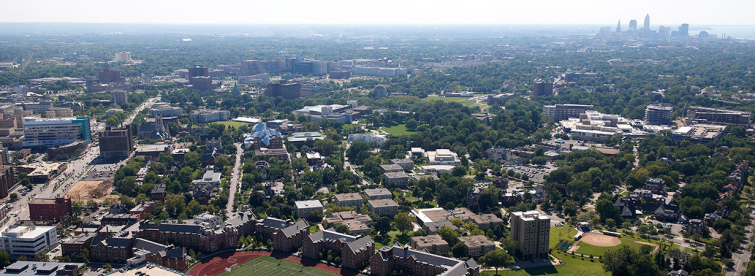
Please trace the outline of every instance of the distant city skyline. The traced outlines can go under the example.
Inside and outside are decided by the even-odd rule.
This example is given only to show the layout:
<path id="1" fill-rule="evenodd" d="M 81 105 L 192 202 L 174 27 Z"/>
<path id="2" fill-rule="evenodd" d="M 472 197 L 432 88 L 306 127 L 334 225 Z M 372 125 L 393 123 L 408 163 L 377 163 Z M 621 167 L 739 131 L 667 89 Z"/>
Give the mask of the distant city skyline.
<path id="1" fill-rule="evenodd" d="M 755 8 L 755 1 L 724 0 L 714 3 L 702 0 L 674 1 L 658 1 L 640 0 L 628 5 L 618 3 L 613 4 L 597 0 L 576 0 L 570 1 L 544 0 L 535 1 L 485 0 L 454 1 L 438 0 L 399 1 L 395 0 L 371 1 L 327 0 L 315 1 L 293 0 L 265 1 L 233 1 L 229 0 L 203 1 L 195 0 L 173 1 L 151 1 L 143 0 L 121 1 L 81 0 L 5 0 L 0 3 L 0 22 L 54 22 L 99 23 L 238 24 L 590 24 L 612 26 L 618 21 L 643 20 L 647 13 L 653 18 L 652 26 L 678 26 L 683 23 L 694 25 L 755 25 L 755 18 L 748 13 Z"/>

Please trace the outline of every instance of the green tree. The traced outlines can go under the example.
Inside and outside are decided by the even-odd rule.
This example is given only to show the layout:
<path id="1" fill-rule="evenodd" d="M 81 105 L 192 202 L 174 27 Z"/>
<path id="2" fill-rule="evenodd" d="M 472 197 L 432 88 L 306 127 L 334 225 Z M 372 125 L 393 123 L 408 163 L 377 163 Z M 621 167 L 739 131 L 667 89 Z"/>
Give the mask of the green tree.
<path id="1" fill-rule="evenodd" d="M 450 227 L 448 226 L 444 226 L 438 230 L 437 234 L 442 237 L 444 241 L 445 241 L 450 245 L 456 244 L 456 240 L 458 236 L 458 232 Z"/>
<path id="2" fill-rule="evenodd" d="M 602 266 L 606 272 L 611 272 L 612 275 L 617 276 L 635 276 L 654 275 L 659 276 L 663 274 L 654 261 L 651 255 L 636 251 L 627 246 L 624 246 L 619 249 L 607 251 L 601 259 L 602 261 Z"/>
<path id="3" fill-rule="evenodd" d="M 507 267 L 513 263 L 514 261 L 513 257 L 511 256 L 503 250 L 499 249 L 495 250 L 491 251 L 486 254 L 479 259 L 481 263 L 484 267 L 492 267 L 496 269 L 496 275 L 498 275 L 498 267 Z"/>
<path id="4" fill-rule="evenodd" d="M 403 233 L 405 233 L 413 229 L 413 224 L 414 218 L 407 213 L 405 212 L 400 212 L 402 213 L 398 213 L 394 218 L 394 221 L 396 225 L 396 228 Z"/>
<path id="5" fill-rule="evenodd" d="M 463 243 L 458 243 L 452 247 L 452 252 L 454 257 L 459 258 L 468 256 L 467 255 L 467 246 Z"/>
<path id="6" fill-rule="evenodd" d="M 389 232 L 391 230 L 390 219 L 387 217 L 381 217 L 377 219 L 373 225 L 373 228 L 376 232 L 384 234 Z"/>
<path id="7" fill-rule="evenodd" d="M 10 263 L 10 256 L 8 252 L 6 251 L 0 251 L 0 268 L 3 268 L 9 265 Z"/>

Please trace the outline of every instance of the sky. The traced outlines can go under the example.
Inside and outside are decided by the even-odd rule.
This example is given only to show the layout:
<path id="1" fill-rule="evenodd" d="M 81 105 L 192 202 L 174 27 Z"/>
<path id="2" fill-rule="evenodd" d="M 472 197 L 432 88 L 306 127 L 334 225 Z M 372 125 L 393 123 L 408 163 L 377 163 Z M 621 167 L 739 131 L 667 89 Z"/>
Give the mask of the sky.
<path id="1" fill-rule="evenodd" d="M 755 25 L 755 17 L 748 14 L 755 10 L 755 1 L 749 0 L 672 0 L 635 0 L 627 1 L 591 0 L 381 0 L 206 0 L 0 0 L 0 22 L 52 22 L 97 23 L 242 24 L 549 24 L 596 24 L 615 27 L 618 20 L 626 27 L 631 19 L 636 19 L 641 27 L 646 14 L 650 14 L 652 26 L 664 25 L 677 26 L 682 23 L 694 25 Z"/>

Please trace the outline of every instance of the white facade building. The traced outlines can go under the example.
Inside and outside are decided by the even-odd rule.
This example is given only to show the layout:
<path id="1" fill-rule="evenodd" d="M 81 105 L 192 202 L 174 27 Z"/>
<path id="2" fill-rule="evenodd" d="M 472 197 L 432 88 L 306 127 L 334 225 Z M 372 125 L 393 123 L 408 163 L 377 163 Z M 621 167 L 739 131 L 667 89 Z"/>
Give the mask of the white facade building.
<path id="1" fill-rule="evenodd" d="M 8 252 L 12 255 L 20 255 L 35 256 L 45 252 L 58 244 L 58 240 L 56 228 L 55 226 L 16 226 L 5 228 L 2 232 L 1 236 L 0 249 Z"/>
<path id="2" fill-rule="evenodd" d="M 456 166 L 461 164 L 460 159 L 457 154 L 447 149 L 438 149 L 435 151 L 428 151 L 426 154 L 428 158 L 428 165 L 445 165 Z"/>
<path id="3" fill-rule="evenodd" d="M 123 52 L 119 52 L 115 53 L 115 62 L 128 62 L 132 61 L 131 57 L 130 52 L 125 52 L 125 51 Z"/>
<path id="4" fill-rule="evenodd" d="M 381 135 L 369 133 L 362 133 L 360 134 L 350 134 L 347 140 L 350 144 L 351 143 L 355 141 L 362 141 L 366 143 L 376 143 L 376 144 L 381 146 L 385 143 L 386 139 L 387 139 L 385 135 Z"/>
<path id="5" fill-rule="evenodd" d="M 150 110 L 152 116 L 160 116 L 164 117 L 177 116 L 183 115 L 183 109 L 179 107 L 175 107 L 171 106 L 167 103 L 154 103 Z"/>
<path id="6" fill-rule="evenodd" d="M 193 111 L 190 115 L 190 119 L 195 122 L 200 123 L 207 123 L 219 121 L 223 121 L 228 120 L 230 116 L 230 112 L 225 110 L 217 110 L 203 109 L 201 110 L 197 110 Z"/>
<path id="7" fill-rule="evenodd" d="M 52 119 L 32 118 L 24 118 L 24 135 L 21 139 L 22 146 L 27 147 L 42 146 L 51 147 L 68 144 L 80 140 L 91 141 L 91 136 L 90 121 L 88 117 L 82 117 L 72 118 L 56 118 Z"/>

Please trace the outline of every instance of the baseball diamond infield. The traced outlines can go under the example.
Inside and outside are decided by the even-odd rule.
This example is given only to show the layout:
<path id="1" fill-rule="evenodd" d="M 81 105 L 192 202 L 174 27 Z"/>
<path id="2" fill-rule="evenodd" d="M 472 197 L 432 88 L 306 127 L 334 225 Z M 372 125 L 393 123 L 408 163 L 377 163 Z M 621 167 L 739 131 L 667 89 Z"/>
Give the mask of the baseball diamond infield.
<path id="1" fill-rule="evenodd" d="M 584 234 L 580 241 L 591 245 L 605 247 L 610 247 L 617 246 L 621 244 L 621 240 L 619 238 L 615 237 L 592 232 L 589 232 Z"/>

